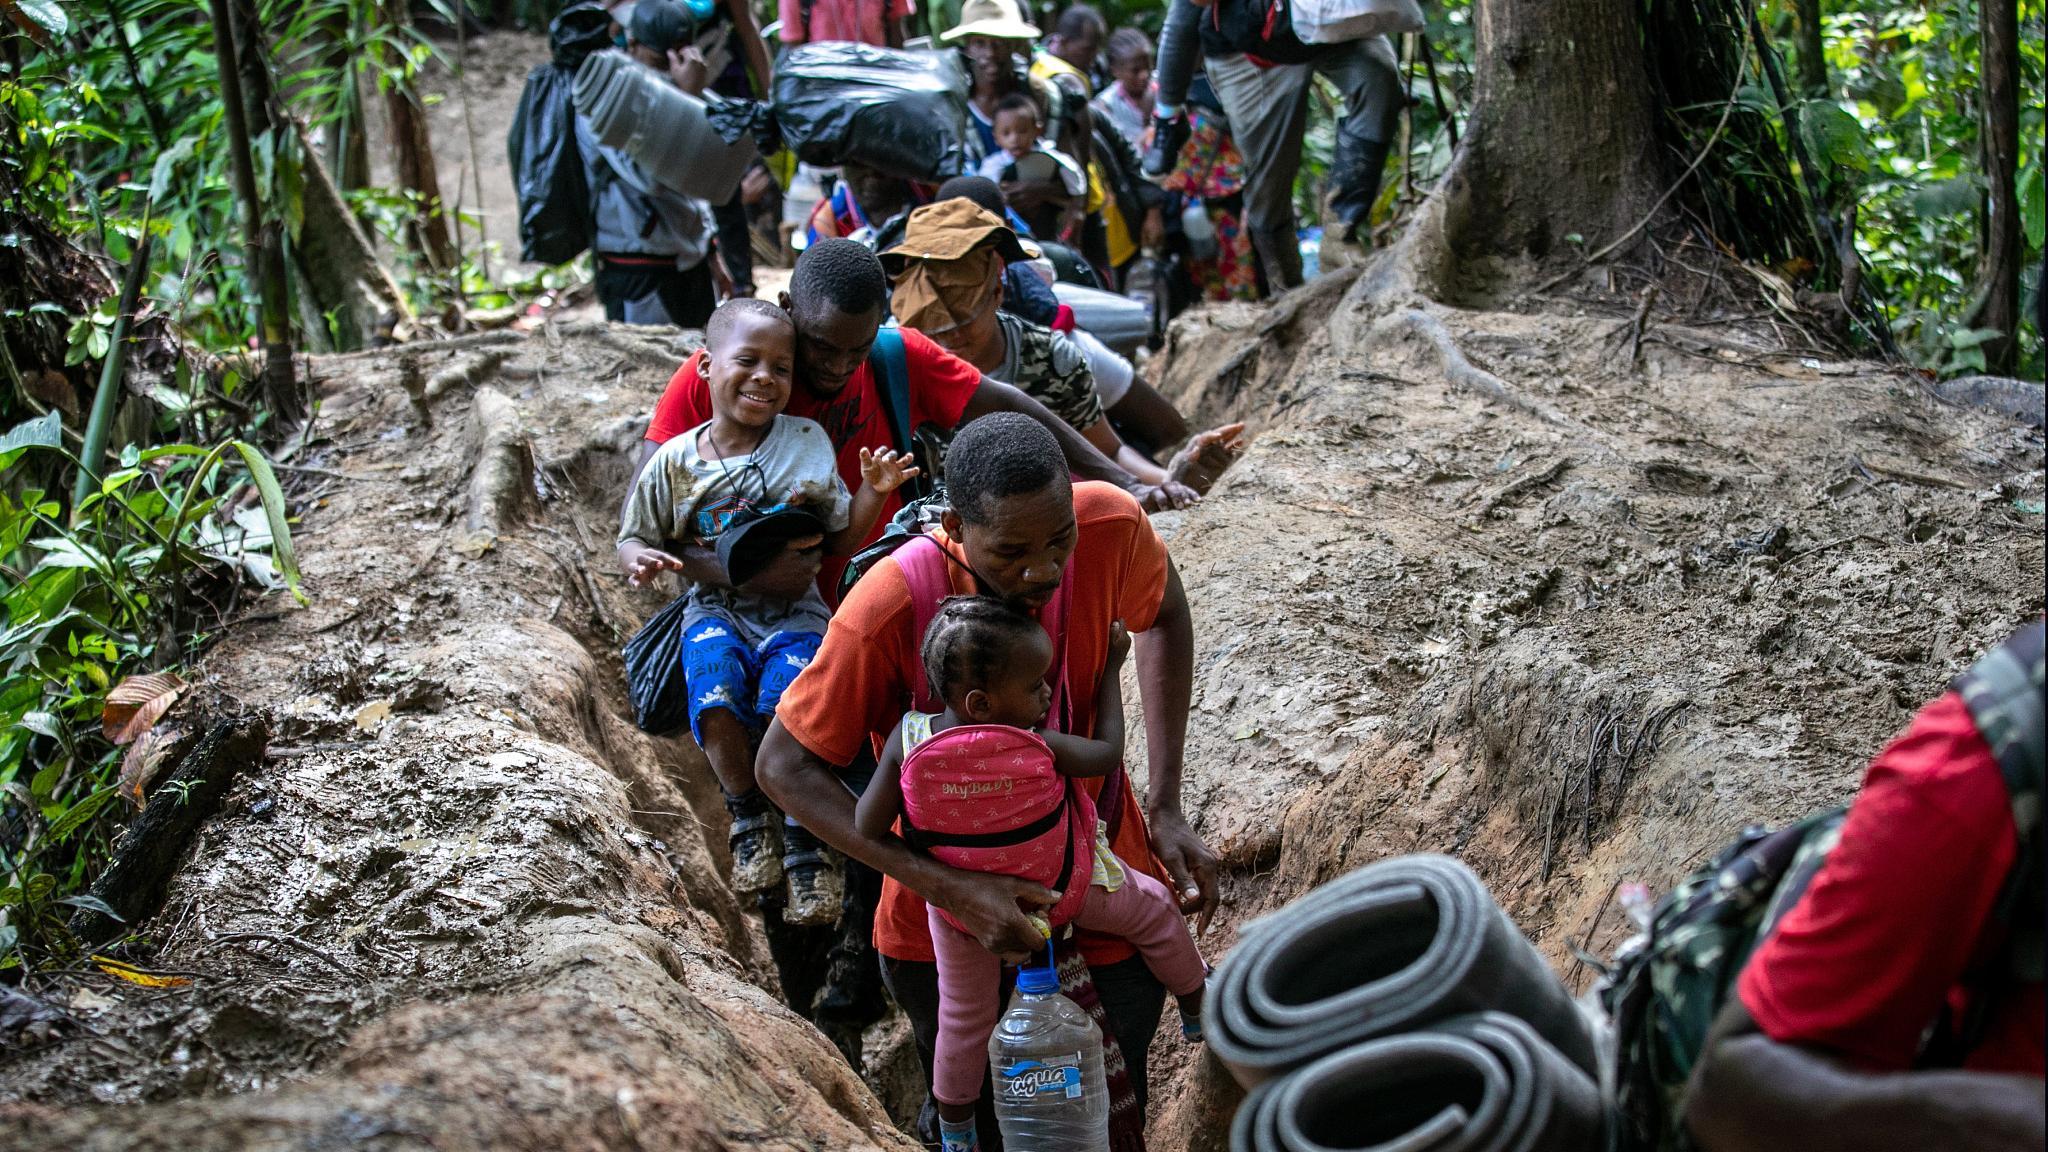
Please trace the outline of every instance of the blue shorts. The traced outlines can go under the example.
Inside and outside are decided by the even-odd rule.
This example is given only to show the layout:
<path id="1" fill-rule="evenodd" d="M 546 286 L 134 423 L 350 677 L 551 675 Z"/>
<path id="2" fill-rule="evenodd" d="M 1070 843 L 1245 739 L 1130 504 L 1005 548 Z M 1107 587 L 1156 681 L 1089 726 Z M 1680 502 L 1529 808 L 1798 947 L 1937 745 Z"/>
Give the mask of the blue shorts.
<path id="1" fill-rule="evenodd" d="M 715 616 L 695 621 L 686 635 L 683 653 L 692 734 L 702 744 L 701 719 L 708 710 L 726 708 L 753 732 L 763 731 L 773 716 L 782 694 L 814 657 L 823 639 L 817 632 L 777 631 L 757 646 L 749 644 L 736 626 Z"/>

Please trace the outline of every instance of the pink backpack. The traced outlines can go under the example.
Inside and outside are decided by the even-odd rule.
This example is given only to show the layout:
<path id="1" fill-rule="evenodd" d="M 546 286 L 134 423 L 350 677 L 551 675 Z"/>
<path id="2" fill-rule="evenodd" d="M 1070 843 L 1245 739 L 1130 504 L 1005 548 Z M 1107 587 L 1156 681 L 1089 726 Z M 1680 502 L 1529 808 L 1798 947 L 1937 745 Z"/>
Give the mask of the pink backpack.
<path id="1" fill-rule="evenodd" d="M 1060 892 L 1063 897 L 1046 915 L 1055 927 L 1078 916 L 1092 873 L 1096 812 L 1093 801 L 1056 771 L 1051 751 L 1036 733 L 1000 725 L 964 725 L 933 734 L 908 752 L 902 765 L 903 831 L 909 843 L 948 865 L 973 871 L 1024 878 Z M 941 916 L 960 926 L 941 909 Z"/>
<path id="2" fill-rule="evenodd" d="M 906 756 L 902 770 L 905 836 L 913 846 L 956 868 L 1027 878 L 1062 892 L 1062 900 L 1047 913 L 1055 927 L 1078 915 L 1092 871 L 1097 810 L 1108 813 L 1111 840 L 1120 821 L 1125 774 L 1121 766 L 1107 778 L 1096 800 L 1055 771 L 1051 751 L 1036 733 L 995 725 L 966 725 L 933 735 Z M 948 566 L 955 563 L 930 536 L 919 536 L 893 551 L 912 599 L 915 634 L 921 641 L 944 599 L 952 594 Z M 1054 725 L 1061 730 L 1071 729 L 1065 637 L 1071 586 L 1065 581 L 1042 614 L 1055 645 Z M 944 708 L 920 677 L 912 693 L 914 708 L 936 713 Z"/>

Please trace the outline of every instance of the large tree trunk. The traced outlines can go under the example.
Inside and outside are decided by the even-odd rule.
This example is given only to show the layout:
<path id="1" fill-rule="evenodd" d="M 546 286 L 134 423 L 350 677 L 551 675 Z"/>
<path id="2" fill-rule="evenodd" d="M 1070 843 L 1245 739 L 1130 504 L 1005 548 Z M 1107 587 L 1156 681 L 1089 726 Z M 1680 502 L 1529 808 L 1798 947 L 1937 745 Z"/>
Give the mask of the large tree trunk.
<path id="1" fill-rule="evenodd" d="M 1637 4 L 1632 0 L 1480 0 L 1476 6 L 1477 73 L 1475 109 L 1456 169 L 1445 221 L 1453 248 L 1461 254 L 1480 253 L 1545 258 L 1575 234 L 1594 247 L 1622 236 L 1648 213 L 1661 191 L 1652 97 L 1644 62 Z"/>
<path id="2" fill-rule="evenodd" d="M 1820 0 L 1795 0 L 1796 17 L 1797 73 L 1799 85 L 1808 96 L 1823 95 L 1829 90 L 1829 83 L 1823 38 Z"/>
<path id="3" fill-rule="evenodd" d="M 1980 0 L 1981 162 L 1988 193 L 1988 208 L 1977 274 L 1981 302 L 1973 320 L 1974 327 L 1996 329 L 2002 334 L 1982 345 L 1989 374 L 2011 375 L 2017 362 L 2021 262 L 2023 258 L 2019 209 L 2016 198 L 2016 170 L 2019 152 L 2018 107 L 2019 54 L 2017 0 Z"/>
<path id="4" fill-rule="evenodd" d="M 367 235 L 346 205 L 327 170 L 301 132 L 300 153 L 304 157 L 302 202 L 304 221 L 295 253 L 302 279 L 322 315 L 333 315 L 334 341 L 342 351 L 368 346 L 380 333 L 412 318 L 410 306 L 386 268 L 381 264 Z"/>
<path id="5" fill-rule="evenodd" d="M 458 260 L 444 208 L 425 114 L 411 83 L 392 83 L 385 96 L 394 166 L 399 186 L 415 194 L 419 202 L 418 212 L 407 228 L 408 243 L 425 257 L 434 270 L 444 272 L 455 270 Z M 402 0 L 387 0 L 382 9 L 390 32 L 400 35 L 410 24 L 409 8 Z"/>

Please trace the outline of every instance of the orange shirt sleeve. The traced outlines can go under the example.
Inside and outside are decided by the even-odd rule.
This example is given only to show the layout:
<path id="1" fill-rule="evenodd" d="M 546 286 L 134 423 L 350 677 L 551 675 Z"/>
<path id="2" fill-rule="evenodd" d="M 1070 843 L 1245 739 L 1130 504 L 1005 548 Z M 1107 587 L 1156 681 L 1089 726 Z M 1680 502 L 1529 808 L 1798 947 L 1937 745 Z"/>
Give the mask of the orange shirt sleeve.
<path id="1" fill-rule="evenodd" d="M 865 740 L 890 731 L 911 703 L 911 673 L 921 665 L 907 640 L 912 629 L 913 612 L 906 582 L 894 558 L 885 558 L 862 577 L 833 615 L 818 653 L 782 696 L 776 714 L 786 730 L 809 751 L 834 765 L 847 766 L 857 757 Z"/>

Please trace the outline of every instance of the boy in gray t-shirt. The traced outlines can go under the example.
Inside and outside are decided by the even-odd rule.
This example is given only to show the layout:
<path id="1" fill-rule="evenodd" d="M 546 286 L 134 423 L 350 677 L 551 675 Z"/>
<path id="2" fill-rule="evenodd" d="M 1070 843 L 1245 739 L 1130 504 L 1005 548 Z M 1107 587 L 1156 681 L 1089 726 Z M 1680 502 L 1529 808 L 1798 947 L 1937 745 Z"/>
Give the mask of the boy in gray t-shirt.
<path id="1" fill-rule="evenodd" d="M 867 538 L 881 511 L 884 496 L 917 474 L 908 454 L 861 452 L 862 487 L 851 494 L 837 472 L 835 448 L 819 423 L 783 414 L 793 381 L 794 327 L 785 312 L 764 301 L 743 298 L 730 301 L 712 315 L 698 369 L 707 382 L 713 416 L 708 422 L 666 442 L 645 465 L 623 513 L 618 539 L 620 560 L 637 586 L 664 570 L 682 571 L 683 564 L 668 550 L 674 542 L 710 545 L 766 516 L 799 511 L 795 529 L 782 548 L 849 555 Z M 754 783 L 753 750 L 783 691 L 816 653 L 830 614 L 814 584 L 791 597 L 786 590 L 755 587 L 752 572 L 732 571 L 738 587 L 692 582 L 686 593 L 684 660 L 692 734 L 706 754 L 732 812 L 733 885 L 742 895 L 768 891 L 783 882 L 786 863 L 791 897 L 785 920 L 795 923 L 831 922 L 839 914 L 841 882 L 814 840 L 792 823 L 783 828 L 787 857 L 778 849 L 776 812 Z"/>

